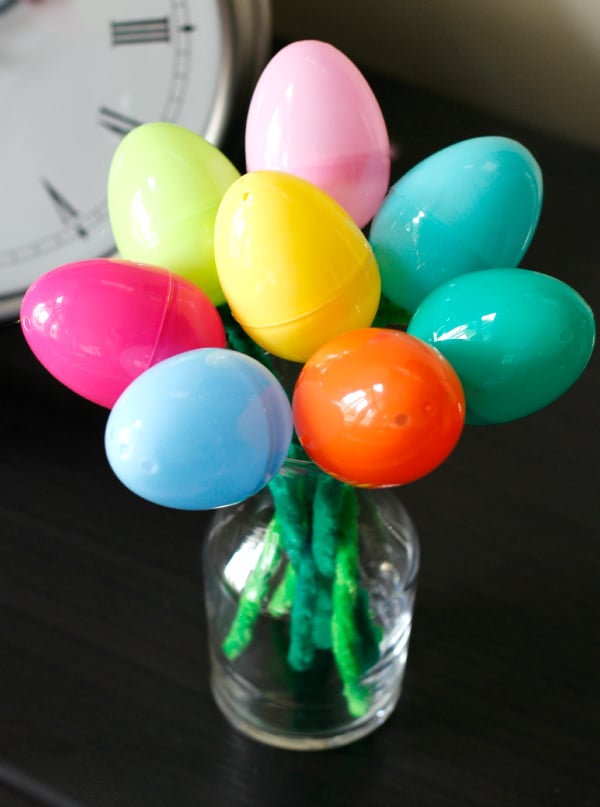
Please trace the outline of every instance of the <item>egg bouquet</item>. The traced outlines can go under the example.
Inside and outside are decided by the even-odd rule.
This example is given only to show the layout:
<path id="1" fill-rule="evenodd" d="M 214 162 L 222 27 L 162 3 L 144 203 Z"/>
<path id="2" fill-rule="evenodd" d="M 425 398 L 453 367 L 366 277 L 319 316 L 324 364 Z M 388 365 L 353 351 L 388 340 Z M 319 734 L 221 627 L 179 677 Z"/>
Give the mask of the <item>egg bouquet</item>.
<path id="1" fill-rule="evenodd" d="M 326 42 L 299 41 L 282 48 L 267 65 L 255 87 L 246 122 L 246 172 L 242 175 L 222 152 L 195 133 L 168 122 L 145 123 L 128 134 L 116 150 L 108 179 L 109 216 L 120 258 L 90 260 L 56 268 L 34 282 L 22 300 L 21 323 L 26 340 L 41 363 L 67 387 L 110 410 L 104 439 L 109 465 L 127 488 L 157 505 L 192 510 L 224 509 L 269 490 L 273 505 L 222 643 L 222 653 L 233 662 L 251 647 L 259 617 L 265 610 L 287 626 L 282 652 L 291 671 L 309 672 L 323 652 L 332 656 L 350 718 L 361 721 L 374 710 L 374 695 L 364 676 L 378 664 L 382 632 L 363 582 L 357 521 L 358 491 L 394 488 L 415 481 L 437 468 L 455 448 L 465 424 L 495 424 L 527 416 L 558 398 L 584 370 L 595 342 L 592 310 L 576 291 L 552 276 L 518 267 L 534 235 L 542 206 L 542 175 L 536 160 L 523 145 L 506 137 L 480 137 L 454 144 L 422 161 L 390 187 L 390 144 L 379 104 L 362 74 L 344 54 Z M 315 466 L 317 473 L 297 476 L 282 472 L 289 460 Z"/>

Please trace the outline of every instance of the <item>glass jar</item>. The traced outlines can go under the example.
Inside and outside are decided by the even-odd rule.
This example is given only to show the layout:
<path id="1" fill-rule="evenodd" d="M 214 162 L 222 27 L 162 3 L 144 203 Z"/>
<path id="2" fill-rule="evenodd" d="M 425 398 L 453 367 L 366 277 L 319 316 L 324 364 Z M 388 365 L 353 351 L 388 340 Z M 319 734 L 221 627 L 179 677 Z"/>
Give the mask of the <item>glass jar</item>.
<path id="1" fill-rule="evenodd" d="M 345 745 L 373 731 L 391 715 L 400 695 L 407 655 L 419 562 L 419 545 L 416 531 L 395 490 L 355 488 L 338 482 L 307 461 L 288 459 L 279 474 L 258 494 L 243 503 L 215 511 L 204 547 L 203 563 L 211 662 L 211 687 L 217 704 L 231 724 L 248 736 L 271 745 L 298 750 L 315 750 Z"/>

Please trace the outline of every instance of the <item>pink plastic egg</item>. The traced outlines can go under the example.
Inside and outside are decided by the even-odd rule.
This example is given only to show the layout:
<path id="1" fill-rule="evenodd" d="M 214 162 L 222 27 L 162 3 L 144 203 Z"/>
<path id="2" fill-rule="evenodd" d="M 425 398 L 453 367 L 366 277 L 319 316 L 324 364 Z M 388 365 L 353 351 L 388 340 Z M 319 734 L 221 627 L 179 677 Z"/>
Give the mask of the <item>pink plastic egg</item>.
<path id="1" fill-rule="evenodd" d="M 43 275 L 30 286 L 22 300 L 20 317 L 22 330 L 31 350 L 43 366 L 64 385 L 83 397 L 110 409 L 132 380 L 152 365 L 173 355 L 199 347 L 224 347 L 226 339 L 223 325 L 216 308 L 197 286 L 163 268 L 120 260 L 94 259 L 61 266 Z"/>
<path id="2" fill-rule="evenodd" d="M 359 227 L 364 227 L 380 207 L 388 188 L 390 175 L 390 144 L 384 119 L 376 98 L 365 78 L 352 61 L 332 45 L 315 39 L 292 42 L 275 54 L 262 73 L 252 96 L 246 123 L 246 164 L 249 171 L 264 169 L 286 171 L 306 179 L 331 195 L 350 215 Z"/>

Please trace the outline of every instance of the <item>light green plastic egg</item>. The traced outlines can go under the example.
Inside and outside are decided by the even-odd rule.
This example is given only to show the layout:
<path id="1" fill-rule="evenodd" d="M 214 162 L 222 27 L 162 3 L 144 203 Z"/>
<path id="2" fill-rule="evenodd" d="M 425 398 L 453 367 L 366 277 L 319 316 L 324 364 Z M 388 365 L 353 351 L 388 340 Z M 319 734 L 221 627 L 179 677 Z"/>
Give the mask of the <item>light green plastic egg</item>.
<path id="1" fill-rule="evenodd" d="M 241 175 L 219 149 L 191 130 L 169 122 L 153 122 L 139 126 L 126 135 L 115 152 L 110 169 L 108 183 L 108 205 L 110 221 L 117 249 L 122 258 L 165 267 L 193 282 L 204 291 L 216 306 L 225 301 L 216 270 L 213 243 L 213 232 L 217 209 L 226 190 Z"/>

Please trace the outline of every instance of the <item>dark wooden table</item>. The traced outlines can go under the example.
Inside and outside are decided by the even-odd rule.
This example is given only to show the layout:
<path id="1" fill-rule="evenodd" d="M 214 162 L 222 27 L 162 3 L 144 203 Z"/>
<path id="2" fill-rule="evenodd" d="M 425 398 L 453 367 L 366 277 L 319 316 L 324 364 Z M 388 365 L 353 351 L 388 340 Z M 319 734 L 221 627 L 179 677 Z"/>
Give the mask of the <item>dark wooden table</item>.
<path id="1" fill-rule="evenodd" d="M 397 711 L 381 730 L 352 746 L 324 753 L 301 754 L 272 749 L 245 739 L 230 728 L 215 707 L 209 693 L 200 552 L 207 516 L 163 509 L 140 500 L 121 486 L 108 468 L 102 445 L 106 412 L 62 388 L 32 358 L 15 323 L 0 328 L 1 418 L 0 487 L 0 806 L 9 807 L 40 804 L 87 807 L 320 806 L 527 807 L 553 805 L 588 807 L 599 804 L 599 585 L 599 364 L 597 351 L 583 378 L 560 400 L 535 416 L 504 426 L 468 428 L 451 459 L 429 477 L 406 488 L 402 494 L 421 532 L 423 557 L 405 689 Z M 600 154 L 380 78 L 371 76 L 397 150 L 394 178 L 432 151 L 469 136 L 498 133 L 518 138 L 534 152 L 545 175 L 545 204 L 539 229 L 523 265 L 565 279 L 600 311 Z"/>

